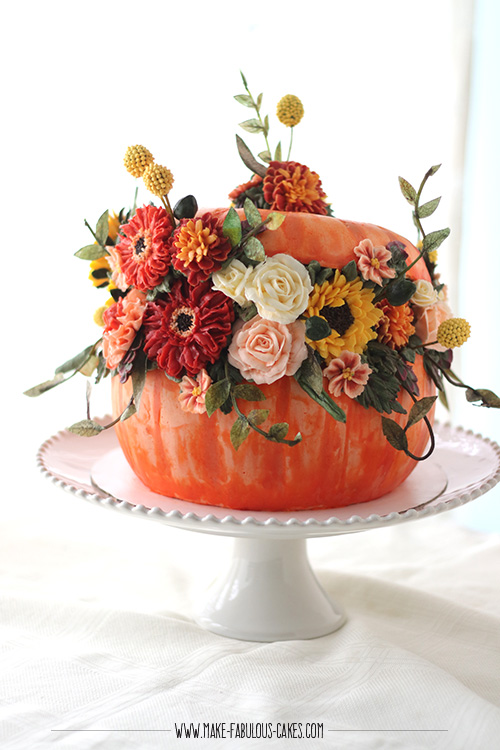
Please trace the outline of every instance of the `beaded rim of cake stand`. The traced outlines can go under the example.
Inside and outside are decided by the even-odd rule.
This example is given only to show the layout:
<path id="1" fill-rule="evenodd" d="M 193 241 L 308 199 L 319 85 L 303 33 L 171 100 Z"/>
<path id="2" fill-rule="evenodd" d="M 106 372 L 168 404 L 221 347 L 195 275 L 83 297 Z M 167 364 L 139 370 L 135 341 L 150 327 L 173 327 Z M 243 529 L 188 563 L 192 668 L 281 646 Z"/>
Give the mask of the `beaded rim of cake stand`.
<path id="1" fill-rule="evenodd" d="M 183 513 L 178 510 L 164 511 L 157 507 L 149 508 L 139 504 L 135 505 L 107 494 L 79 487 L 70 479 L 63 479 L 55 475 L 45 466 L 44 457 L 55 441 L 70 433 L 63 430 L 47 440 L 40 447 L 37 454 L 37 464 L 42 474 L 55 485 L 76 496 L 96 504 L 144 517 L 173 522 L 191 521 L 203 525 L 215 524 L 222 528 L 234 524 L 242 529 L 248 527 L 276 527 L 283 528 L 298 527 L 302 528 L 333 529 L 339 527 L 372 526 L 387 525 L 394 522 L 432 516 L 447 510 L 455 509 L 484 494 L 500 482 L 500 446 L 492 440 L 462 427 L 436 423 L 439 439 L 446 440 L 448 432 L 463 440 L 469 436 L 489 446 L 496 456 L 496 470 L 483 480 L 477 482 L 470 491 L 456 490 L 457 494 L 441 501 L 435 501 L 402 511 L 394 511 L 385 515 L 371 514 L 366 517 L 354 515 L 346 519 L 340 519 L 333 516 L 324 521 L 310 517 L 304 521 L 293 516 L 284 522 L 272 516 L 263 522 L 250 515 L 241 520 L 229 514 L 221 518 L 209 513 L 203 516 L 191 512 Z"/>

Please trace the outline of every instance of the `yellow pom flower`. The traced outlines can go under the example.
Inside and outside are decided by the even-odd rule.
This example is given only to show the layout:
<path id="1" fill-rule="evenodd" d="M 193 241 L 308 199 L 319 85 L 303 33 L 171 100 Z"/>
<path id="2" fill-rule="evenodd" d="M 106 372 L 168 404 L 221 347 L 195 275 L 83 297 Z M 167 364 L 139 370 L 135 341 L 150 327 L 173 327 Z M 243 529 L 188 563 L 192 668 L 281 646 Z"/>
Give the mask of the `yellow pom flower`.
<path id="1" fill-rule="evenodd" d="M 93 319 L 96 324 L 101 327 L 104 327 L 104 321 L 103 316 L 106 309 L 110 307 L 114 302 L 113 298 L 110 296 L 105 305 L 102 306 L 97 309 L 94 314 Z"/>
<path id="2" fill-rule="evenodd" d="M 277 107 L 277 116 L 280 122 L 288 127 L 293 127 L 300 122 L 304 114 L 304 108 L 300 99 L 294 95 L 286 95 L 279 100 Z"/>
<path id="3" fill-rule="evenodd" d="M 174 182 L 174 177 L 168 168 L 154 163 L 152 163 L 145 169 L 143 176 L 144 183 L 147 189 L 155 196 L 162 197 L 168 194 L 171 189 Z"/>
<path id="4" fill-rule="evenodd" d="M 124 159 L 124 163 L 127 170 L 131 175 L 137 178 L 143 176 L 145 169 L 154 161 L 154 157 L 148 149 L 140 145 L 137 145 L 128 147 Z"/>
<path id="5" fill-rule="evenodd" d="M 437 263 L 438 257 L 438 252 L 437 250 L 433 250 L 428 253 L 428 258 L 431 263 L 435 265 Z"/>
<path id="6" fill-rule="evenodd" d="M 446 349 L 458 347 L 464 344 L 469 337 L 471 332 L 470 325 L 465 319 L 459 318 L 451 318 L 441 323 L 438 329 L 437 336 L 438 343 Z"/>

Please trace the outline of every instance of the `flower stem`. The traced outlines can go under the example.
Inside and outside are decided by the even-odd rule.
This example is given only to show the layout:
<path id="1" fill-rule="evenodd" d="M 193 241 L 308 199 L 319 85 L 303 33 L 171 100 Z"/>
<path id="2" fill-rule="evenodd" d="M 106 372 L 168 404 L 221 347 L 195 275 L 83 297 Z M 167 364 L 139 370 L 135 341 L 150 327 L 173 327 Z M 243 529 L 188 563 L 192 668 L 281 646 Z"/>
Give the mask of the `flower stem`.
<path id="1" fill-rule="evenodd" d="M 423 418 L 428 429 L 430 438 L 430 446 L 428 452 L 424 455 L 419 457 L 415 455 L 410 451 L 406 448 L 405 452 L 409 457 L 417 461 L 422 461 L 427 459 L 433 452 L 435 448 L 435 438 L 433 430 L 429 420 L 426 415 Z M 401 382 L 400 380 L 402 388 L 408 392 L 414 403 L 416 403 L 417 399 L 411 391 L 402 380 Z M 406 432 L 409 426 L 406 426 L 404 430 Z"/>
<path id="2" fill-rule="evenodd" d="M 291 130 L 291 134 L 289 148 L 287 157 L 287 161 L 291 160 L 290 159 L 291 150 L 292 146 L 293 140 L 294 127 L 292 125 Z"/>

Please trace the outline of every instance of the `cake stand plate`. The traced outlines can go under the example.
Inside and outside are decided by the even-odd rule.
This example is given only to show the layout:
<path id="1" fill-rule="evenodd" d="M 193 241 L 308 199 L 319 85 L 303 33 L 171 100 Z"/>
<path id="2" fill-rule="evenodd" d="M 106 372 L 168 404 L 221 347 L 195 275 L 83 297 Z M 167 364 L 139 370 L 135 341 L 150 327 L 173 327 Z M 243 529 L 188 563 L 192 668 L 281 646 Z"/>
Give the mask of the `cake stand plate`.
<path id="1" fill-rule="evenodd" d="M 495 443 L 463 429 L 439 424 L 435 426 L 436 450 L 430 459 L 419 464 L 408 479 L 395 491 L 373 501 L 336 509 L 273 513 L 233 510 L 197 504 L 158 495 L 145 487 L 130 469 L 119 447 L 114 431 L 107 430 L 89 440 L 64 431 L 46 441 L 39 450 L 38 463 L 43 473 L 57 485 L 77 496 L 113 510 L 158 521 L 183 529 L 235 537 L 233 559 L 228 569 L 212 586 L 196 620 L 204 627 L 223 636 L 262 642 L 320 637 L 337 629 L 346 621 L 341 607 L 329 599 L 314 575 L 307 556 L 306 538 L 358 532 L 426 517 L 458 507 L 485 493 L 500 480 L 500 448 Z"/>

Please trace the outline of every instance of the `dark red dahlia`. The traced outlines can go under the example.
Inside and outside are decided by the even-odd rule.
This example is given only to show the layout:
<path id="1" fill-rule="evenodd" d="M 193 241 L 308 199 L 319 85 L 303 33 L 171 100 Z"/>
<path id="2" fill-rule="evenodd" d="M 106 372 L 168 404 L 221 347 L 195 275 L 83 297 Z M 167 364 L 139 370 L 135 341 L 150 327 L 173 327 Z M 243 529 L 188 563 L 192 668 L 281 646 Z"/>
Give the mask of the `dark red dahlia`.
<path id="1" fill-rule="evenodd" d="M 311 171 L 304 165 L 294 162 L 284 162 L 272 161 L 268 167 L 264 181 L 264 198 L 273 210 L 293 212 L 304 212 L 316 214 L 327 215 L 328 204 L 322 199 L 327 198 L 321 186 L 321 181 L 317 173 Z"/>
<path id="2" fill-rule="evenodd" d="M 222 233 L 222 223 L 218 218 L 209 213 L 205 213 L 201 217 L 182 220 L 176 229 L 171 241 L 171 258 L 173 266 L 187 276 L 190 285 L 196 285 L 203 282 L 214 272 L 220 269 L 231 251 L 230 241 Z"/>
<path id="3" fill-rule="evenodd" d="M 123 225 L 120 230 L 125 236 L 121 238 L 115 249 L 119 256 L 120 269 L 127 283 L 142 291 L 150 290 L 157 286 L 167 274 L 170 263 L 170 255 L 168 243 L 173 227 L 169 216 L 163 207 L 146 206 L 138 208 L 134 216 L 128 223 Z"/>
<path id="4" fill-rule="evenodd" d="M 173 286 L 167 299 L 157 299 L 149 304 L 144 317 L 145 351 L 148 357 L 155 360 L 160 368 L 172 377 L 180 377 L 186 374 L 193 376 L 200 372 L 207 363 L 214 363 L 227 343 L 234 317 L 233 301 L 222 293 L 211 288 L 211 282 L 206 282 L 193 287 L 181 278 Z"/>

